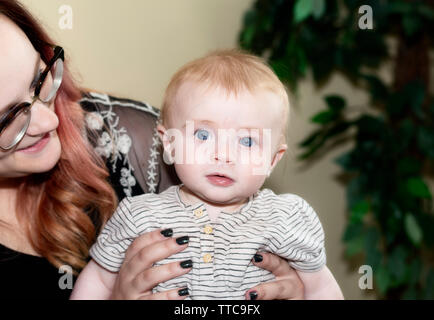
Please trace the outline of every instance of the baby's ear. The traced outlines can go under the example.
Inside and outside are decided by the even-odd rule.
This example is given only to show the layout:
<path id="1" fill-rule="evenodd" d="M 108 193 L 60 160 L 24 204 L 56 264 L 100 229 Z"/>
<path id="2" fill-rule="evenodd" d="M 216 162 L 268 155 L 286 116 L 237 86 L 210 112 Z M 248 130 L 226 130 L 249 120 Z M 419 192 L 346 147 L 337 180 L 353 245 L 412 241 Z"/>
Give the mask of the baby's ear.
<path id="1" fill-rule="evenodd" d="M 161 142 L 162 142 L 164 149 L 167 149 L 169 146 L 170 142 L 167 137 L 166 132 L 167 130 L 160 122 L 157 126 L 157 131 Z"/>
<path id="2" fill-rule="evenodd" d="M 173 153 L 174 151 L 171 145 L 171 143 L 169 135 L 167 134 L 167 130 L 161 123 L 157 124 L 157 131 L 161 142 L 163 146 L 163 159 L 166 164 L 170 165 L 174 163 Z"/>
<path id="3" fill-rule="evenodd" d="M 271 168 L 270 166 L 269 175 L 272 172 L 277 164 L 282 158 L 288 147 L 286 144 L 281 144 L 278 148 L 275 154 L 271 163 Z"/>

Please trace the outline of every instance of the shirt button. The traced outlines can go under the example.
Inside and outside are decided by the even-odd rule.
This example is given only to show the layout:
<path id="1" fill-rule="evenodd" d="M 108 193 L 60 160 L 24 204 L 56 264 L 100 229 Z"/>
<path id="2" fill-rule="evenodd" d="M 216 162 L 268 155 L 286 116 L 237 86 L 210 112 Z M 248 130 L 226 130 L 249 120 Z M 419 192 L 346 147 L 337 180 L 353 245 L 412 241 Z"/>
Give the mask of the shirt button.
<path id="1" fill-rule="evenodd" d="M 203 261 L 206 263 L 208 263 L 212 261 L 212 255 L 210 254 L 205 254 L 203 257 Z"/>
<path id="2" fill-rule="evenodd" d="M 194 210 L 194 215 L 198 218 L 202 217 L 203 213 L 203 210 L 201 208 L 197 208 L 199 209 Z"/>
<path id="3" fill-rule="evenodd" d="M 203 230 L 206 234 L 211 234 L 213 232 L 213 228 L 209 225 L 206 225 Z"/>

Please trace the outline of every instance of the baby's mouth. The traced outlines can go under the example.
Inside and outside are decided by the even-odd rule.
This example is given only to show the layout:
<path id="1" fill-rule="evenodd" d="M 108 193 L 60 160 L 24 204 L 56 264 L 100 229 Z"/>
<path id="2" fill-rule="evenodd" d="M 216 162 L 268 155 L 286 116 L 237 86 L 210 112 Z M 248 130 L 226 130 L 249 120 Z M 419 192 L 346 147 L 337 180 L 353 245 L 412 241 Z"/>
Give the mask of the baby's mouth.
<path id="1" fill-rule="evenodd" d="M 223 186 L 223 187 L 232 185 L 234 182 L 235 181 L 231 178 L 225 175 L 218 173 L 214 173 L 206 176 L 209 182 L 214 185 L 219 186 Z"/>

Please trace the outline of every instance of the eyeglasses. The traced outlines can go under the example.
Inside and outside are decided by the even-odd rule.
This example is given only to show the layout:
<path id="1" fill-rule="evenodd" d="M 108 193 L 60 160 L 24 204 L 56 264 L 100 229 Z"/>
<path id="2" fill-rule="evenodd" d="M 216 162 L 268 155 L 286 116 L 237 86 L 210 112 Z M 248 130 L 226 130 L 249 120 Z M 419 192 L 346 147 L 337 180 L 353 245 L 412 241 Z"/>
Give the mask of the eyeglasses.
<path id="1" fill-rule="evenodd" d="M 15 147 L 23 138 L 29 126 L 31 118 L 31 109 L 35 102 L 38 100 L 44 103 L 50 102 L 56 95 L 62 81 L 63 73 L 64 49 L 58 46 L 51 46 L 54 51 L 54 55 L 51 59 L 42 73 L 41 72 L 36 80 L 36 85 L 31 86 L 35 88 L 33 97 L 31 102 L 23 102 L 12 107 L 4 114 L 0 118 L 0 149 L 7 151 Z"/>

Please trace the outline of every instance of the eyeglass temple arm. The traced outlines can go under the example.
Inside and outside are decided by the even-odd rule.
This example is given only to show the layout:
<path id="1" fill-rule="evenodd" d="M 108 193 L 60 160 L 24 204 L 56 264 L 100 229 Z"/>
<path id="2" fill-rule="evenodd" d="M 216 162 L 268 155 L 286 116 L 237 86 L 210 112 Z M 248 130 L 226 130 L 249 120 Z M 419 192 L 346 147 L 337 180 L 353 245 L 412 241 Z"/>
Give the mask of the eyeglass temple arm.
<path id="1" fill-rule="evenodd" d="M 49 44 L 48 45 L 54 49 L 54 54 L 52 58 L 50 60 L 40 78 L 36 87 L 35 94 L 35 98 L 39 95 L 41 88 L 41 86 L 47 76 L 49 71 L 56 60 L 61 59 L 64 61 L 64 51 L 62 47 Z"/>

